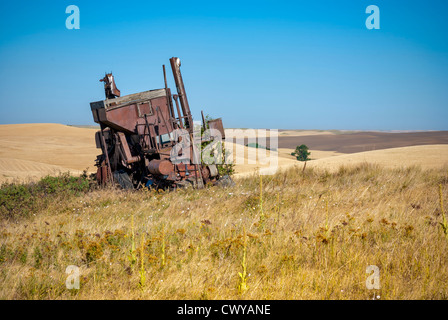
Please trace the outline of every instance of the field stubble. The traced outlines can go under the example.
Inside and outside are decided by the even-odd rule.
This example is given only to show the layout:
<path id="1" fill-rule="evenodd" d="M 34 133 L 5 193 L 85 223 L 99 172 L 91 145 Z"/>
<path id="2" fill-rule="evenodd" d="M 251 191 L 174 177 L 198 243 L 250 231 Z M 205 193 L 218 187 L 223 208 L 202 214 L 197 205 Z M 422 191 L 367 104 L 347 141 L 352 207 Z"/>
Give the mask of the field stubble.
<path id="1" fill-rule="evenodd" d="M 373 299 L 448 299 L 448 293 L 448 241 L 440 225 L 443 213 L 439 191 L 445 200 L 448 189 L 448 168 L 425 170 L 415 167 L 403 169 L 388 169 L 374 165 L 363 164 L 355 167 L 342 167 L 336 172 L 292 168 L 273 176 L 251 176 L 236 180 L 236 187 L 224 189 L 215 187 L 201 190 L 181 190 L 169 193 L 150 191 L 126 192 L 112 189 L 92 191 L 82 195 L 57 198 L 27 217 L 2 219 L 0 233 L 0 299 Z M 66 289 L 66 271 L 68 265 L 79 266 L 79 289 Z M 368 265 L 379 267 L 380 288 L 369 290 L 366 286 Z"/>

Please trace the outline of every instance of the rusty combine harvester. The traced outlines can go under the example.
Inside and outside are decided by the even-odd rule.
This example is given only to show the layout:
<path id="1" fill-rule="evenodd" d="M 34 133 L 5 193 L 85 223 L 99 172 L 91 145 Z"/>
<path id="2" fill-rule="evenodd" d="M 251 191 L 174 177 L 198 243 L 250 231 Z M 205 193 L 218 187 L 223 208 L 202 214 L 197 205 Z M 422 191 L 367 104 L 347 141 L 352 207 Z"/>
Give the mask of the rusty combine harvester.
<path id="1" fill-rule="evenodd" d="M 90 103 L 94 121 L 100 125 L 101 130 L 95 134 L 96 146 L 102 150 L 102 154 L 98 156 L 96 161 L 97 171 L 97 179 L 100 184 L 117 183 L 126 189 L 139 188 L 144 186 L 158 188 L 172 188 L 190 186 L 201 188 L 207 183 L 219 184 L 220 177 L 216 165 L 202 165 L 200 159 L 200 154 L 193 142 L 193 122 L 180 70 L 180 59 L 174 56 L 170 62 L 178 94 L 171 94 L 171 90 L 167 86 L 165 67 L 163 64 L 163 71 L 165 87 L 158 89 L 122 96 L 117 88 L 112 72 L 103 78 L 106 99 Z M 209 128 L 218 130 L 224 139 L 224 131 L 221 118 L 208 121 Z M 183 142 L 188 142 L 189 157 L 182 157 L 177 148 Z M 204 130 L 206 125 L 203 117 Z"/>

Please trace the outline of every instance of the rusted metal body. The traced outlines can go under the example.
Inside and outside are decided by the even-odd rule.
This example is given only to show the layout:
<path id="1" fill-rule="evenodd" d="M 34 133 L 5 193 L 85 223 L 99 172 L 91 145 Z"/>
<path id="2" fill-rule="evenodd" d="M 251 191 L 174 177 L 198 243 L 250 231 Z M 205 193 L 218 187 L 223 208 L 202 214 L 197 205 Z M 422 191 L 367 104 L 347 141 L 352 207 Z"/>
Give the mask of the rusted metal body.
<path id="1" fill-rule="evenodd" d="M 114 181 L 119 183 L 123 188 L 137 188 L 141 186 L 152 186 L 158 188 L 184 186 L 189 183 L 198 188 L 209 182 L 214 183 L 220 178 L 215 165 L 205 165 L 201 164 L 199 152 L 196 148 L 194 143 L 186 143 L 193 141 L 193 120 L 180 70 L 180 59 L 174 56 L 170 61 L 177 92 L 174 96 L 167 86 L 165 66 L 163 68 L 165 88 L 152 90 L 122 96 L 117 88 L 112 74 L 107 74 L 102 80 L 104 84 L 106 99 L 90 103 L 94 121 L 100 124 L 101 130 L 96 133 L 96 146 L 102 150 L 102 154 L 97 157 L 97 180 L 103 184 Z M 209 126 L 220 131 L 224 137 L 224 131 L 221 119 L 216 119 L 208 122 Z M 184 144 L 188 146 L 189 152 L 183 149 L 178 153 L 178 147 Z"/>
<path id="2" fill-rule="evenodd" d="M 223 126 L 221 117 L 217 119 L 211 120 L 208 121 L 209 128 L 212 130 L 217 130 L 221 135 L 222 139 L 225 139 L 225 132 Z"/>

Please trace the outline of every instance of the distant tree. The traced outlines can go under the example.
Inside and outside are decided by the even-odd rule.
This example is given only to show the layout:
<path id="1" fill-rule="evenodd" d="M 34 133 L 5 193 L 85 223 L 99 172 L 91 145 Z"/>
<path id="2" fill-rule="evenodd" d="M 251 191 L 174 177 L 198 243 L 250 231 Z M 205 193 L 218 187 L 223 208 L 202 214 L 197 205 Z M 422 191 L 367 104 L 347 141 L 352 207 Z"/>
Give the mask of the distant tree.
<path id="1" fill-rule="evenodd" d="M 306 145 L 302 144 L 302 145 L 296 147 L 295 151 L 290 154 L 296 157 L 298 161 L 307 161 L 311 159 L 309 159 L 310 151 L 309 153 L 308 148 Z"/>

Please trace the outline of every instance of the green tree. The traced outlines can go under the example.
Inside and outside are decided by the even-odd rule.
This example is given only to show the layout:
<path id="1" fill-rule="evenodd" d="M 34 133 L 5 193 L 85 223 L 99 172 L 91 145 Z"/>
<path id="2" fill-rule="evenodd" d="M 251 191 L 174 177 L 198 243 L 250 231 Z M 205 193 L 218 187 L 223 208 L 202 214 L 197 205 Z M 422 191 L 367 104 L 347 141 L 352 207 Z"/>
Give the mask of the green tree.
<path id="1" fill-rule="evenodd" d="M 302 144 L 302 145 L 296 147 L 295 151 L 290 154 L 296 157 L 298 161 L 307 161 L 311 159 L 309 158 L 310 152 L 308 151 L 308 147 L 306 145 Z"/>

